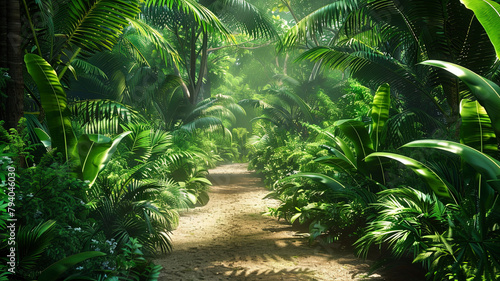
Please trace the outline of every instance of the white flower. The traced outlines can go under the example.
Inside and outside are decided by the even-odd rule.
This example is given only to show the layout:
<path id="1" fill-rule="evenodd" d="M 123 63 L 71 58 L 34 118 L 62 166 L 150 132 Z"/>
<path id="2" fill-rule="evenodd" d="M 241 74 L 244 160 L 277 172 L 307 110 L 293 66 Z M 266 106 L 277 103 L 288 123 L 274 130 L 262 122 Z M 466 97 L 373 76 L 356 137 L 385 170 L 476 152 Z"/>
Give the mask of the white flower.
<path id="1" fill-rule="evenodd" d="M 82 266 L 78 266 L 80 267 L 76 267 L 76 270 L 81 270 L 85 267 Z"/>
<path id="2" fill-rule="evenodd" d="M 77 232 L 81 231 L 81 229 L 79 226 L 78 228 L 74 228 L 74 231 L 78 231 Z"/>

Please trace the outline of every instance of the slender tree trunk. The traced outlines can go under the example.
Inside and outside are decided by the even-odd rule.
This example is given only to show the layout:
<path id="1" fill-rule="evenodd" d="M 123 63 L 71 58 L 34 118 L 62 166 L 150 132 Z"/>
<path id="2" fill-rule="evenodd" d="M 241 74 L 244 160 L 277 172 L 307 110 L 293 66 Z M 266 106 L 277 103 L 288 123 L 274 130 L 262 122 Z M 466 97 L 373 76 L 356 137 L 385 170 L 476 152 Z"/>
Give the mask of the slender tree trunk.
<path id="1" fill-rule="evenodd" d="M 5 121 L 5 128 L 16 128 L 19 120 L 23 116 L 24 110 L 24 91 L 23 68 L 23 56 L 21 48 L 22 41 L 21 32 L 21 21 L 20 4 L 19 0 L 2 0 L 0 3 L 0 67 L 9 69 L 7 71 L 11 79 L 8 82 L 6 88 L 2 90 L 7 96 L 0 96 L 0 119 Z"/>
<path id="2" fill-rule="evenodd" d="M 208 60 L 208 33 L 205 31 L 203 31 L 202 38 L 202 45 L 200 63 L 200 67 L 198 75 L 198 79 L 196 84 L 195 87 L 196 98 L 194 99 L 192 104 L 196 104 L 197 103 L 204 98 L 203 97 L 202 87 L 204 83 L 203 80 L 206 77 Z"/>

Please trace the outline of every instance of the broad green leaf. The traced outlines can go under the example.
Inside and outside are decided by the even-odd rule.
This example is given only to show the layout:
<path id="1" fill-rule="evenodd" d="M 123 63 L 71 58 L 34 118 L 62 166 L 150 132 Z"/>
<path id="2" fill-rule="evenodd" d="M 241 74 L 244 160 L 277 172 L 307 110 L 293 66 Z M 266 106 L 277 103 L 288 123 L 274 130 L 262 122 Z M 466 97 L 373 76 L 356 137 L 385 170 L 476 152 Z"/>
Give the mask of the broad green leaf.
<path id="1" fill-rule="evenodd" d="M 397 154 L 391 153 L 377 152 L 371 154 L 367 157 L 367 161 L 369 158 L 382 157 L 390 158 L 400 162 L 406 166 L 412 169 L 418 176 L 422 178 L 437 195 L 447 198 L 451 198 L 448 186 L 435 172 L 428 167 L 422 163 L 411 158 Z"/>
<path id="2" fill-rule="evenodd" d="M 26 54 L 24 58 L 28 72 L 32 77 L 37 85 L 39 91 L 41 103 L 45 113 L 51 138 L 52 147 L 63 153 L 65 160 L 68 161 L 72 158 L 77 159 L 76 146 L 77 141 L 72 128 L 70 117 L 71 113 L 67 105 L 67 100 L 66 95 L 54 69 L 42 58 L 34 54 Z"/>
<path id="3" fill-rule="evenodd" d="M 321 131 L 321 135 L 322 134 L 327 137 L 334 141 L 337 145 L 342 151 L 345 156 L 351 163 L 355 163 L 356 161 L 355 157 L 351 149 L 344 140 L 335 136 L 331 133 L 327 131 Z"/>
<path id="4" fill-rule="evenodd" d="M 291 225 L 292 224 L 303 214 L 300 212 L 295 214 L 294 214 L 290 220 Z"/>
<path id="5" fill-rule="evenodd" d="M 119 143 L 126 136 L 132 132 L 128 131 L 121 134 L 113 140 L 106 136 L 94 134 L 81 136 L 78 142 L 78 150 L 80 157 L 81 164 L 79 167 L 82 179 L 90 181 L 89 186 L 92 186 L 99 173 L 109 161 L 112 155 L 116 150 Z"/>
<path id="6" fill-rule="evenodd" d="M 355 199 L 359 199 L 366 204 L 373 203 L 376 199 L 373 193 L 363 188 L 356 189 L 347 187 L 338 181 L 328 176 L 318 173 L 298 173 L 282 179 L 282 181 L 288 181 L 292 180 L 296 178 L 307 178 L 322 184 L 330 189 L 338 198 Z"/>
<path id="7" fill-rule="evenodd" d="M 82 252 L 62 259 L 56 262 L 44 270 L 39 276 L 38 281 L 51 281 L 56 280 L 65 272 L 77 264 L 87 259 L 106 255 L 105 253 L 94 251 L 88 251 L 86 252 Z"/>
<path id="8" fill-rule="evenodd" d="M 465 99 L 461 101 L 460 108 L 461 121 L 460 132 L 460 142 L 476 149 L 493 157 L 497 154 L 498 150 L 496 135 L 492 127 L 491 121 L 484 108 L 478 102 Z"/>
<path id="9" fill-rule="evenodd" d="M 423 147 L 440 149 L 461 156 L 463 160 L 473 167 L 477 171 L 484 176 L 485 180 L 498 191 L 500 191 L 500 162 L 489 156 L 471 147 L 459 143 L 442 140 L 419 140 L 404 145 L 404 147 Z"/>
<path id="10" fill-rule="evenodd" d="M 49 135 L 43 130 L 39 128 L 34 128 L 34 131 L 37 136 L 40 140 L 44 146 L 46 148 L 52 147 L 51 146 L 51 139 L 50 135 Z"/>
<path id="11" fill-rule="evenodd" d="M 495 49 L 498 59 L 500 59 L 500 28 L 499 30 L 500 22 L 500 4 L 494 1 L 490 0 L 460 0 L 467 8 L 472 10 L 479 21 L 485 30 L 487 34 Z"/>
<path id="12" fill-rule="evenodd" d="M 356 167 L 352 165 L 352 163 L 346 161 L 345 158 L 341 158 L 332 156 L 325 156 L 315 159 L 315 163 L 316 162 L 332 167 L 336 168 L 337 171 L 345 172 L 347 173 L 351 171 L 356 171 Z"/>
<path id="13" fill-rule="evenodd" d="M 201 177 L 192 177 L 194 178 L 190 178 L 188 182 L 193 183 L 200 183 L 206 185 L 212 185 L 212 183 L 208 179 Z"/>
<path id="14" fill-rule="evenodd" d="M 389 117 L 390 101 L 390 86 L 387 84 L 382 84 L 377 90 L 376 94 L 375 94 L 371 111 L 371 115 L 372 121 L 370 135 L 375 150 L 378 151 L 381 144 L 385 139 L 384 135 L 386 127 L 385 126 Z"/>
<path id="15" fill-rule="evenodd" d="M 451 63 L 434 60 L 429 60 L 421 63 L 421 64 L 436 66 L 444 69 L 455 75 L 463 81 L 470 89 L 479 102 L 486 110 L 492 122 L 494 130 L 498 138 L 500 135 L 500 87 L 493 82 L 461 66 Z"/>
<path id="16" fill-rule="evenodd" d="M 339 191 L 342 192 L 347 190 L 346 187 L 336 180 L 332 178 L 322 174 L 316 173 L 296 173 L 298 174 L 291 175 L 282 180 L 284 180 L 288 181 L 289 180 L 302 177 L 311 179 L 317 182 L 321 183 L 335 191 Z"/>
<path id="17" fill-rule="evenodd" d="M 360 121 L 349 119 L 351 120 L 340 120 L 335 123 L 346 136 L 351 140 L 354 145 L 357 159 L 356 164 L 358 170 L 367 176 L 385 185 L 385 181 L 382 162 L 378 159 L 365 160 L 366 156 L 374 152 L 373 148 L 373 144 L 364 123 Z"/>
<path id="18" fill-rule="evenodd" d="M 348 158 L 343 153 L 336 149 L 335 148 L 324 145 L 319 146 L 321 147 L 328 150 L 331 154 L 335 155 L 337 159 L 343 160 L 347 166 L 346 169 L 357 169 L 357 168 L 354 162 L 353 162 Z M 321 158 L 328 159 L 329 156 L 325 157 L 319 157 Z"/>
<path id="19" fill-rule="evenodd" d="M 335 124 L 354 144 L 357 156 L 358 162 L 363 159 L 369 154 L 373 152 L 373 145 L 370 138 L 367 130 L 364 123 L 360 121 L 350 119 L 348 120 L 338 120 Z"/>

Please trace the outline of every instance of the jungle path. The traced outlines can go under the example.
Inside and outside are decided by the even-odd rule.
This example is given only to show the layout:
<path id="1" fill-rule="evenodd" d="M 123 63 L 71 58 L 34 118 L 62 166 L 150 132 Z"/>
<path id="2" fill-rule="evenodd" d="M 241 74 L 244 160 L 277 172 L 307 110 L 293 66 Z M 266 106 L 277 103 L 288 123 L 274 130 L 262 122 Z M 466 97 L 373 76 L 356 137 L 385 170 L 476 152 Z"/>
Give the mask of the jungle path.
<path id="1" fill-rule="evenodd" d="M 286 280 L 300 281 L 313 280 L 386 280 L 377 274 L 367 277 L 369 265 L 348 251 L 324 247 L 320 245 L 310 246 L 307 238 L 284 222 L 272 217 L 261 215 L 267 210 L 266 206 L 277 207 L 277 202 L 271 199 L 263 199 L 269 192 L 258 177 L 247 170 L 247 164 L 230 164 L 210 170 L 210 179 L 213 184 L 210 195 L 210 200 L 207 205 L 184 212 L 181 217 L 179 226 L 171 236 L 174 248 L 172 253 L 155 261 L 164 267 L 159 278 L 160 281 L 171 280 L 188 281 L 207 280 Z"/>

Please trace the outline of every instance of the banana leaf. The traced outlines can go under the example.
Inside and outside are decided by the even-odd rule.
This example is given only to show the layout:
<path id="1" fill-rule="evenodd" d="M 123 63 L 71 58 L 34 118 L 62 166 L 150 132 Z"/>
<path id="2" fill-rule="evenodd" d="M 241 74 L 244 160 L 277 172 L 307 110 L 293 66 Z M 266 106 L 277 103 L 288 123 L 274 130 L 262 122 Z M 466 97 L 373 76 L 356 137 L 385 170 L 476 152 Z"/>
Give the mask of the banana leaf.
<path id="1" fill-rule="evenodd" d="M 497 137 L 497 142 L 500 141 L 500 87 L 493 82 L 481 76 L 466 68 L 452 63 L 435 60 L 422 61 L 422 64 L 440 67 L 455 75 L 463 81 L 470 89 L 479 102 L 486 110 L 490 118 Z"/>
<path id="2" fill-rule="evenodd" d="M 369 155 L 367 159 L 378 157 L 384 157 L 393 159 L 398 161 L 410 168 L 421 178 L 425 181 L 434 192 L 437 195 L 447 198 L 452 198 L 448 187 L 444 180 L 439 177 L 435 172 L 428 167 L 422 163 L 411 158 L 397 154 L 391 153 L 380 152 L 376 152 Z"/>
<path id="3" fill-rule="evenodd" d="M 500 59 L 500 28 L 499 30 L 500 22 L 500 4 L 494 1 L 490 0 L 460 0 L 467 8 L 472 10 L 479 21 L 485 30 L 487 34 L 495 49 L 498 59 Z"/>
<path id="4" fill-rule="evenodd" d="M 495 133 L 492 127 L 491 121 L 484 108 L 478 102 L 465 99 L 461 101 L 460 108 L 460 114 L 462 120 L 460 130 L 460 142 L 466 145 L 474 148 L 493 157 L 495 157 L 498 153 L 498 147 Z"/>
<path id="5" fill-rule="evenodd" d="M 297 178 L 308 178 L 314 181 L 322 184 L 329 188 L 336 193 L 342 194 L 344 197 L 353 199 L 356 198 L 355 193 L 351 191 L 342 184 L 336 180 L 328 176 L 322 174 L 316 173 L 298 173 L 287 177 L 282 180 L 287 181 Z"/>
<path id="6" fill-rule="evenodd" d="M 94 134 L 86 135 L 81 136 L 78 142 L 78 148 L 81 164 L 79 167 L 82 179 L 90 181 L 89 186 L 92 186 L 99 173 L 109 161 L 111 156 L 115 152 L 120 141 L 127 135 L 132 132 L 128 131 L 121 134 L 113 140 L 106 136 Z"/>
<path id="7" fill-rule="evenodd" d="M 320 133 L 325 136 L 334 141 L 337 146 L 342 150 L 343 154 L 351 163 L 355 163 L 356 161 L 355 157 L 351 149 L 346 142 L 342 139 L 335 136 L 331 133 L 325 130 L 324 132 L 323 129 Z"/>
<path id="8" fill-rule="evenodd" d="M 353 163 L 348 162 L 343 158 L 332 156 L 325 156 L 315 159 L 314 161 L 334 168 L 336 171 L 341 172 L 347 173 L 354 172 L 356 171 L 356 167 L 351 164 Z"/>
<path id="9" fill-rule="evenodd" d="M 482 175 L 487 182 L 489 184 L 498 192 L 500 192 L 500 162 L 489 156 L 471 147 L 459 143 L 442 140 L 418 140 L 404 145 L 404 147 L 423 147 L 439 149 L 461 156 L 463 160 L 474 168 L 478 172 Z"/>
<path id="10" fill-rule="evenodd" d="M 289 181 L 296 178 L 308 178 L 314 181 L 322 184 L 327 187 L 332 191 L 333 191 L 334 195 L 340 199 L 359 200 L 359 202 L 367 205 L 376 201 L 376 198 L 374 194 L 368 190 L 364 188 L 356 188 L 345 186 L 341 183 L 334 179 L 328 176 L 318 173 L 303 173 L 298 173 L 287 177 L 281 180 L 284 181 Z"/>
<path id="11" fill-rule="evenodd" d="M 50 148 L 52 143 L 51 140 L 51 138 L 49 134 L 40 128 L 35 128 L 33 129 L 35 133 L 44 146 L 46 148 Z"/>
<path id="12" fill-rule="evenodd" d="M 370 138 L 367 130 L 364 123 L 360 121 L 356 120 L 348 119 L 350 120 L 339 120 L 334 124 L 353 142 L 358 160 L 358 164 L 363 159 L 369 154 L 373 152 L 373 144 Z"/>
<path id="13" fill-rule="evenodd" d="M 344 160 L 342 161 L 346 163 L 342 165 L 347 169 L 357 169 L 356 164 L 344 154 L 337 149 L 326 145 L 320 145 L 321 148 L 327 149 L 330 153 L 331 154 L 335 155 L 337 159 Z M 326 159 L 329 157 L 321 157 L 315 160 L 317 161 L 320 159 Z"/>
<path id="14" fill-rule="evenodd" d="M 368 159 L 364 159 L 370 154 L 374 152 L 373 145 L 368 132 L 363 122 L 356 120 L 351 119 L 347 120 L 338 120 L 335 124 L 352 142 L 354 145 L 356 153 L 356 165 L 358 170 L 366 176 L 380 183 L 385 184 L 384 168 L 381 160 L 376 158 Z"/>
<path id="15" fill-rule="evenodd" d="M 56 262 L 44 270 L 39 276 L 38 281 L 51 281 L 56 280 L 65 272 L 77 264 L 87 259 L 106 255 L 105 253 L 94 251 L 88 251 L 86 252 L 82 252 L 62 259 Z"/>
<path id="16" fill-rule="evenodd" d="M 377 152 L 383 142 L 384 142 L 386 130 L 386 124 L 389 117 L 390 101 L 390 87 L 388 83 L 381 85 L 377 90 L 373 102 L 371 110 L 371 115 L 372 121 L 370 133 L 370 137 L 373 143 L 373 147 Z"/>
<path id="17" fill-rule="evenodd" d="M 77 159 L 78 155 L 76 151 L 77 140 L 73 131 L 70 118 L 71 113 L 68 107 L 66 95 L 56 73 L 49 63 L 42 58 L 34 54 L 26 54 L 24 58 L 28 72 L 36 83 L 39 91 L 41 103 L 46 116 L 49 131 L 51 138 L 51 144 L 53 148 L 57 148 L 59 152 L 63 153 L 64 158 L 67 162 L 72 158 Z"/>

